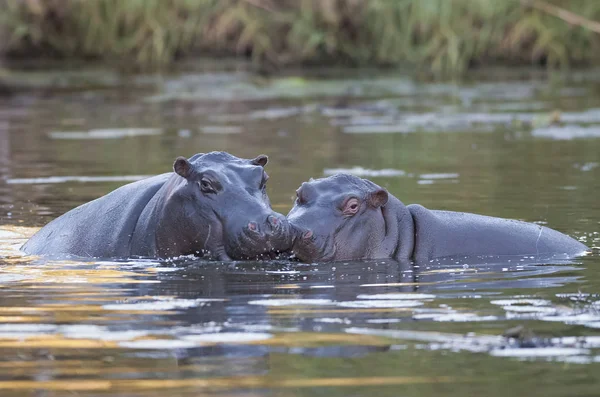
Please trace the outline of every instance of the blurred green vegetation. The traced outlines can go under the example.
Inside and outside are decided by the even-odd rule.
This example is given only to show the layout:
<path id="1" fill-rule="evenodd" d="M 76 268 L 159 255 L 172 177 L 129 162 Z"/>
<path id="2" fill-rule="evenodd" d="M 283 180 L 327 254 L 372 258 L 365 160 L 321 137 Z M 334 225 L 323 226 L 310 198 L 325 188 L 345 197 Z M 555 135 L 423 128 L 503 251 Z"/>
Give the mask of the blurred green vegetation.
<path id="1" fill-rule="evenodd" d="M 600 36 L 587 21 L 600 20 L 600 1 L 593 0 L 425 0 L 69 0 L 0 0 L 0 34 L 3 38 L 0 51 L 6 57 L 35 56 L 116 61 L 142 69 L 163 68 L 181 57 L 199 55 L 234 55 L 250 57 L 257 67 L 274 68 L 303 63 L 341 63 L 357 65 L 392 65 L 408 62 L 437 75 L 462 74 L 471 66 L 491 63 L 538 64 L 552 67 L 594 63 L 600 48 Z M 565 14 L 581 15 L 583 21 Z"/>

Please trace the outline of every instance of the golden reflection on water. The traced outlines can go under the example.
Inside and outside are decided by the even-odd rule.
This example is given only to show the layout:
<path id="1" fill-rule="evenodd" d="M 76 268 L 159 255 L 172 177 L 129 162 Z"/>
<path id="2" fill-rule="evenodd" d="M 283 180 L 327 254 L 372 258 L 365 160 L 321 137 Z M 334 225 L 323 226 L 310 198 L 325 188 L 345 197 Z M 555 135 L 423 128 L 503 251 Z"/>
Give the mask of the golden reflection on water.
<path id="1" fill-rule="evenodd" d="M 74 391 L 108 391 L 119 392 L 151 390 L 172 390 L 189 388 L 213 390 L 217 389 L 256 388 L 295 388 L 318 387 L 345 387 L 399 385 L 431 383 L 451 383 L 466 382 L 466 379 L 438 376 L 440 377 L 405 377 L 401 376 L 389 377 L 330 378 L 304 379 L 275 379 L 268 377 L 249 377 L 229 377 L 206 379 L 181 379 L 173 380 L 169 379 L 159 380 L 148 379 L 144 380 L 82 381 L 20 381 L 0 382 L 0 390 L 26 390 L 40 388 L 47 390 Z"/>
<path id="2" fill-rule="evenodd" d="M 19 250 L 19 247 L 39 229 L 35 228 L 15 226 L 0 226 L 0 258 L 3 263 L 19 262 L 26 255 Z"/>
<path id="3" fill-rule="evenodd" d="M 380 346 L 389 346 L 391 342 L 387 338 L 367 335 L 347 334 L 307 333 L 294 333 L 276 334 L 268 339 L 249 341 L 230 339 L 225 342 L 229 345 L 257 345 L 291 347 L 313 347 L 331 343 L 339 345 Z M 59 334 L 49 334 L 27 337 L 23 335 L 10 338 L 0 335 L 0 348 L 7 349 L 31 349 L 35 348 L 52 349 L 119 349 L 119 341 L 97 339 L 65 337 Z M 165 339 L 159 335 L 148 335 L 129 339 L 127 341 L 168 341 L 173 339 L 167 335 Z M 225 341 L 197 341 L 191 340 L 185 346 L 217 346 Z M 104 335 L 99 335 L 100 339 Z"/>
<path id="4" fill-rule="evenodd" d="M 419 358 L 414 343 L 434 340 L 441 345 L 445 336 L 416 330 L 412 337 L 385 333 L 373 334 L 352 332 L 349 328 L 325 328 L 332 324 L 354 324 L 376 320 L 387 330 L 387 324 L 411 319 L 415 312 L 450 314 L 458 317 L 471 314 L 468 301 L 452 302 L 452 307 L 441 305 L 434 294 L 423 293 L 423 289 L 447 283 L 447 279 L 411 282 L 394 281 L 378 283 L 376 278 L 353 284 L 353 294 L 341 297 L 345 285 L 329 278 L 304 283 L 301 278 L 270 279 L 268 274 L 244 273 L 244 264 L 231 275 L 227 269 L 196 289 L 212 266 L 188 272 L 168 264 L 151 261 L 104 262 L 53 261 L 25 255 L 17 249 L 37 229 L 0 226 L 0 358 L 0 397 L 35 395 L 38 390 L 81 395 L 179 396 L 217 393 L 221 395 L 252 389 L 282 389 L 294 394 L 296 389 L 323 388 L 343 393 L 359 387 L 369 387 L 364 392 L 388 386 L 413 385 L 435 391 L 436 385 L 474 383 L 481 381 L 478 377 L 449 376 L 446 368 L 430 372 L 413 369 L 410 362 Z M 363 367 L 358 364 L 362 358 L 382 352 L 405 351 L 401 369 L 379 367 L 377 363 Z M 495 273 L 453 268 L 422 270 L 421 277 L 436 277 L 458 273 L 468 277 L 460 280 L 463 285 L 485 280 L 477 277 Z M 312 367 L 323 357 L 334 359 L 324 371 Z M 305 368 L 295 368 L 295 362 L 306 353 L 309 357 Z M 342 306 L 348 299 L 374 306 Z M 343 369 L 350 362 L 358 366 L 347 372 Z M 240 296 L 225 288 L 240 287 Z M 169 279 L 173 269 L 179 272 L 173 281 Z M 215 289 L 218 295 L 202 295 Z M 307 290 L 314 299 L 305 299 Z M 463 338 L 460 328 L 455 338 Z M 426 362 L 425 367 L 433 366 L 436 362 Z"/>
<path id="5" fill-rule="evenodd" d="M 82 354 L 94 357 L 94 350 L 100 357 L 112 357 L 131 350 L 122 346 L 122 342 L 162 343 L 176 340 L 172 335 L 150 334 L 113 339 L 100 331 L 95 337 L 61 333 L 61 324 L 113 324 L 144 315 L 161 316 L 161 320 L 154 320 L 152 324 L 165 327 L 178 324 L 163 317 L 177 314 L 179 310 L 135 310 L 137 303 L 168 302 L 174 300 L 175 296 L 127 295 L 136 291 L 130 284 L 160 284 L 157 275 L 162 271 L 153 264 L 126 271 L 117 263 L 106 262 L 46 261 L 21 253 L 17 248 L 38 229 L 18 227 L 1 227 L 0 232 L 0 276 L 9 281 L 0 286 L 6 293 L 3 298 L 15 297 L 13 304 L 0 306 L 0 348 L 5 354 L 45 351 L 62 358 L 54 361 L 43 360 L 0 362 L 0 373 L 5 377 L 28 377 L 40 371 L 49 371 L 53 377 L 91 377 L 95 379 L 0 380 L 0 390 L 11 391 L 43 389 L 48 391 L 97 392 L 116 393 L 187 389 L 226 390 L 240 388 L 294 388 L 340 386 L 393 385 L 457 381 L 449 377 L 390 377 L 286 379 L 263 376 L 214 377 L 202 379 L 145 379 L 150 368 L 143 361 L 132 359 L 129 364 L 113 366 L 112 359 L 107 361 L 82 361 L 70 358 Z M 345 345 L 385 347 L 390 345 L 390 340 L 377 336 L 316 332 L 275 333 L 265 339 L 249 340 L 226 340 L 227 345 L 265 346 L 284 348 L 306 348 L 330 345 Z M 182 371 L 199 374 L 219 370 L 219 365 L 190 365 L 160 366 L 161 376 Z M 276 316 L 309 313 L 313 310 L 301 307 L 267 308 L 267 314 Z M 186 348 L 217 346 L 224 342 L 205 340 L 187 340 Z M 47 297 L 32 304 L 26 300 L 28 291 Z M 132 374 L 135 379 L 96 379 L 124 373 Z M 376 312 L 399 311 L 404 309 L 375 309 L 353 309 L 354 312 Z M 320 313 L 343 313 L 348 309 L 321 309 Z M 133 305 L 131 309 L 110 308 L 107 304 Z M 293 283 L 275 287 L 280 290 L 297 288 Z M 20 332 L 19 323 L 31 328 L 32 333 Z M 45 329 L 49 324 L 55 324 L 56 328 Z"/>

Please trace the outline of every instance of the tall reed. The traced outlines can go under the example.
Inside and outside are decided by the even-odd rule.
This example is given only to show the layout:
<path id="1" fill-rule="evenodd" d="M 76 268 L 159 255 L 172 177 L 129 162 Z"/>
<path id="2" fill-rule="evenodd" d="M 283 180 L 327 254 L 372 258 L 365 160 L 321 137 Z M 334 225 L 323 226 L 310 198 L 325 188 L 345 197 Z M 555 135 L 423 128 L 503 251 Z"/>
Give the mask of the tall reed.
<path id="1" fill-rule="evenodd" d="M 598 62 L 599 34 L 584 27 L 577 26 L 537 8 L 526 6 L 524 0 L 167 0 L 0 0 L 0 33 L 4 39 L 0 47 L 5 56 L 41 56 L 118 60 L 145 69 L 162 67 L 182 57 L 200 54 L 221 54 L 247 56 L 258 66 L 269 65 L 279 67 L 291 64 L 340 62 L 356 65 L 394 65 L 408 62 L 439 75 L 464 73 L 471 65 L 500 62 L 515 64 L 539 63 L 555 66 Z M 600 0 L 545 0 L 544 3 L 557 5 L 592 20 L 600 20 Z"/>

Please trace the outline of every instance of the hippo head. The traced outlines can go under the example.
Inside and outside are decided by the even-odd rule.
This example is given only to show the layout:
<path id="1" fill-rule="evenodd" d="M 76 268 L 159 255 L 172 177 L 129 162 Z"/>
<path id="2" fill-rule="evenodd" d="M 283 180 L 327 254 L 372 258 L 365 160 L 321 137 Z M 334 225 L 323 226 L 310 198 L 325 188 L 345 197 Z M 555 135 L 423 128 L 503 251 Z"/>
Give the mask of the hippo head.
<path id="1" fill-rule="evenodd" d="M 382 209 L 388 201 L 388 192 L 370 181 L 346 174 L 338 174 L 333 176 L 303 183 L 297 191 L 297 197 L 294 205 L 287 217 L 294 230 L 294 241 L 292 252 L 301 260 L 307 262 L 377 258 L 386 233 L 386 223 Z"/>
<path id="2" fill-rule="evenodd" d="M 287 220 L 284 216 L 272 210 L 266 191 L 268 176 L 264 169 L 268 159 L 266 155 L 260 155 L 254 159 L 242 159 L 223 152 L 212 152 L 205 154 L 198 154 L 188 159 L 179 156 L 175 161 L 173 167 L 176 174 L 171 179 L 161 219 L 161 235 L 157 237 L 157 243 L 162 240 L 167 243 L 157 247 L 160 254 L 167 257 L 174 253 L 208 254 L 220 260 L 254 258 L 270 253 L 289 250 L 292 242 L 292 238 Z"/>

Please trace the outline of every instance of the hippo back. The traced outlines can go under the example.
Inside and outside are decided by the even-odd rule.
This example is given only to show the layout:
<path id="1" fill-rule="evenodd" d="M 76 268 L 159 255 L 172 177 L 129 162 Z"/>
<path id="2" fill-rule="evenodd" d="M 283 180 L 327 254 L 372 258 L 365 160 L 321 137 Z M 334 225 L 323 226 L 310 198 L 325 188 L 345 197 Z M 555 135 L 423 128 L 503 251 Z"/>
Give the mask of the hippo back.
<path id="1" fill-rule="evenodd" d="M 172 173 L 166 173 L 125 185 L 104 196 L 75 208 L 52 221 L 35 234 L 21 249 L 27 253 L 32 254 L 59 255 L 71 255 L 85 257 L 128 257 L 131 253 L 131 242 L 140 216 L 148 204 Z M 149 252 L 145 255 L 150 256 L 154 254 Z M 155 236 L 144 236 L 150 239 Z"/>
<path id="2" fill-rule="evenodd" d="M 411 211 L 415 227 L 415 234 L 414 259 L 418 261 L 447 256 L 462 255 L 468 256 L 477 255 L 520 255 L 563 254 L 574 256 L 584 253 L 588 248 L 581 243 L 566 235 L 552 229 L 531 223 L 467 213 L 447 211 L 429 210 L 419 205 L 410 205 L 406 207 Z"/>

